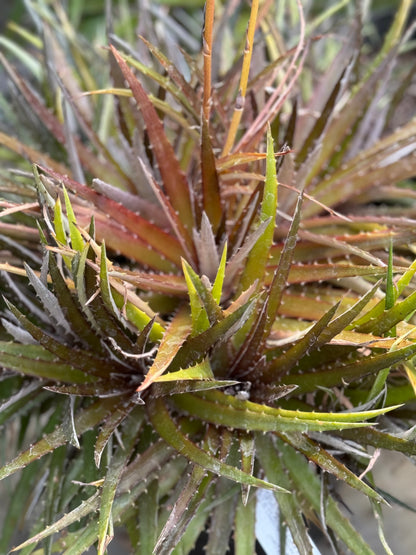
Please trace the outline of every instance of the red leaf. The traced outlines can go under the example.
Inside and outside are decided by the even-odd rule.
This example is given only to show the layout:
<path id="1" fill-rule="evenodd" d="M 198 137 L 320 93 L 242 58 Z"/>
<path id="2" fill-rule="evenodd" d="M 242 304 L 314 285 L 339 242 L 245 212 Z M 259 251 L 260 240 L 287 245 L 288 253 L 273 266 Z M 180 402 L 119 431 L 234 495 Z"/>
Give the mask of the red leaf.
<path id="1" fill-rule="evenodd" d="M 152 103 L 149 99 L 145 91 L 136 77 L 125 61 L 112 45 L 111 50 L 131 90 L 140 110 L 146 125 L 148 135 L 155 155 L 166 192 L 174 208 L 179 214 L 182 221 L 188 230 L 192 230 L 194 226 L 194 219 L 191 200 L 191 193 L 185 176 L 175 155 L 173 148 L 166 135 L 162 124 Z"/>

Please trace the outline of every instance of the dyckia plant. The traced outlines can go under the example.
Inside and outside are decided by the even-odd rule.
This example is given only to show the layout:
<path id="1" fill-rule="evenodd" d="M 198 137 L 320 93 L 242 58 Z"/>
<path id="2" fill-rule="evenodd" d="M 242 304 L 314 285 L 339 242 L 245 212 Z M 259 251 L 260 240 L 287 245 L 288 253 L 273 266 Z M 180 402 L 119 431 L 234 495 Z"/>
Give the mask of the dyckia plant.
<path id="1" fill-rule="evenodd" d="M 380 519 L 384 499 L 372 478 L 374 447 L 415 455 L 414 420 L 416 330 L 412 317 L 416 308 L 414 246 L 416 231 L 414 192 L 406 180 L 416 174 L 416 119 L 395 128 L 396 109 L 411 82 L 414 68 L 408 65 L 406 24 L 411 2 L 403 0 L 378 54 L 360 41 L 368 14 L 351 10 L 352 22 L 341 41 L 319 32 L 319 25 L 336 25 L 336 11 L 344 9 L 344 1 L 311 19 L 313 2 L 289 3 L 286 10 L 274 2 L 228 3 L 222 6 L 206 1 L 201 54 L 180 53 L 178 35 L 193 40 L 191 11 L 181 23 L 166 9 L 153 16 L 140 1 L 138 44 L 129 44 L 115 34 L 110 1 L 107 10 L 108 48 L 96 49 L 76 33 L 66 12 L 39 0 L 28 5 L 38 33 L 11 26 L 31 50 L 30 56 L 17 40 L 4 39 L 1 60 L 13 92 L 1 99 L 4 110 L 1 234 L 2 324 L 0 345 L 2 452 L 1 479 L 9 478 L 9 499 L 0 542 L 2 554 L 19 542 L 15 532 L 24 521 L 26 538 L 13 552 L 82 554 L 95 543 L 99 554 L 105 553 L 117 527 L 127 530 L 131 553 L 189 553 L 205 530 L 207 554 L 226 554 L 231 536 L 237 555 L 256 553 L 256 540 L 264 544 L 263 530 L 255 525 L 259 488 L 271 490 L 279 506 L 281 538 L 290 533 L 300 554 L 312 553 L 309 526 L 320 528 L 335 552 L 374 553 L 341 510 L 328 481 L 334 476 L 371 499 L 385 552 L 390 552 Z M 163 38 L 157 47 L 155 28 Z"/>

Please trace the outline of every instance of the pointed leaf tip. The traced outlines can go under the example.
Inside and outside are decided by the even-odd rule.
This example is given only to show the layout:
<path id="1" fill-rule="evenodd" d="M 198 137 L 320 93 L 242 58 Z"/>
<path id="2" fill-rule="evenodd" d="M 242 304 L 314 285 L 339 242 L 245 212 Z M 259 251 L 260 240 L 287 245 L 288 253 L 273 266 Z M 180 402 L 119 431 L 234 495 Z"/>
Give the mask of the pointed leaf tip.
<path id="1" fill-rule="evenodd" d="M 276 165 L 272 134 L 269 126 L 267 136 L 266 173 L 259 219 L 257 223 L 257 227 L 269 219 L 270 221 L 261 237 L 257 240 L 250 253 L 243 273 L 241 278 L 240 291 L 246 289 L 257 279 L 261 279 L 265 273 L 271 247 L 272 247 L 278 201 L 278 185 L 276 169 Z"/>

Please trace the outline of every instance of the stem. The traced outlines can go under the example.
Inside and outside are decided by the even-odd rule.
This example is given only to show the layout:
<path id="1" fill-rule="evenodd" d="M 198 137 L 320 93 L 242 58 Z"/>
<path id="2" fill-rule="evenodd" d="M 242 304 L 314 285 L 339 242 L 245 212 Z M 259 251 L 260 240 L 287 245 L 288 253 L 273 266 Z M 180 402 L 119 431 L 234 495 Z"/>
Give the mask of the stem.
<path id="1" fill-rule="evenodd" d="M 203 116 L 208 123 L 210 114 L 211 88 L 212 60 L 212 47 L 213 27 L 215 8 L 215 0 L 207 0 L 205 4 L 204 22 L 203 31 L 203 46 L 204 68 L 204 84 L 203 107 Z"/>
<path id="2" fill-rule="evenodd" d="M 301 71 L 306 53 L 305 48 L 305 22 L 303 8 L 300 0 L 297 0 L 300 22 L 300 34 L 299 41 L 292 60 L 282 80 L 276 88 L 251 126 L 246 132 L 236 147 L 238 152 L 250 146 L 259 134 L 263 133 L 264 128 L 268 122 L 270 123 L 284 103 L 287 97 L 293 88 Z M 299 65 L 296 69 L 296 64 L 300 57 Z M 303 57 L 300 56 L 303 52 Z"/>
<path id="3" fill-rule="evenodd" d="M 252 54 L 253 50 L 254 34 L 255 34 L 258 10 L 259 2 L 258 0 L 253 0 L 252 3 L 246 38 L 246 42 L 240 79 L 239 92 L 236 101 L 230 126 L 226 141 L 223 149 L 222 156 L 226 156 L 232 149 L 241 119 L 244 106 Z"/>

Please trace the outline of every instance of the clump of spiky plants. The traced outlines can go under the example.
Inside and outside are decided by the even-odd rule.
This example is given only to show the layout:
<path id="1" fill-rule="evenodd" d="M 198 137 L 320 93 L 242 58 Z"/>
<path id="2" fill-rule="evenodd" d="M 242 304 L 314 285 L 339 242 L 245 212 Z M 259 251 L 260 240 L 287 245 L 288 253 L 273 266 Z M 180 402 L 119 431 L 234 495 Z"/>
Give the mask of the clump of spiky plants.
<path id="1" fill-rule="evenodd" d="M 255 489 L 271 489 L 299 553 L 312 553 L 308 524 L 320 526 L 334 547 L 344 544 L 356 554 L 373 552 L 341 511 L 325 484 L 329 473 L 369 497 L 378 517 L 383 498 L 371 482 L 372 447 L 381 447 L 413 455 L 415 328 L 412 320 L 416 298 L 410 287 L 416 268 L 412 254 L 415 235 L 414 193 L 403 181 L 416 173 L 414 119 L 390 133 L 396 106 L 410 81 L 413 69 L 397 63 L 406 46 L 405 23 L 411 3 L 403 0 L 380 52 L 375 57 L 361 49 L 359 17 L 354 13 L 353 38 L 337 46 L 330 36 L 311 36 L 321 21 L 330 22 L 333 9 L 306 24 L 300 3 L 295 13 L 301 29 L 282 34 L 278 26 L 282 14 L 272 4 L 253 1 L 247 13 L 228 3 L 214 19 L 214 1 L 206 2 L 201 57 L 181 56 L 182 72 L 163 51 L 143 38 L 136 50 L 111 33 L 111 13 L 107 13 L 110 48 L 98 51 L 77 37 L 64 11 L 53 12 L 42 1 L 31 7 L 40 32 L 36 37 L 14 26 L 31 44 L 31 57 L 11 42 L 5 43 L 34 73 L 26 78 L 1 56 L 14 93 L 2 100 L 3 107 L 16 101 L 19 111 L 6 110 L 12 131 L 1 132 L 2 156 L 14 170 L 2 172 L 3 211 L 0 225 L 4 300 L 0 348 L 3 442 L 8 460 L 0 470 L 1 479 L 19 472 L 4 522 L 0 550 L 7 550 L 20 521 L 35 520 L 32 537 L 17 548 L 25 552 L 81 554 L 94 544 L 104 554 L 117 526 L 126 528 L 133 553 L 189 553 L 202 531 L 207 530 L 207 554 L 225 553 L 232 533 L 237 554 L 254 553 L 256 538 L 263 543 L 263 530 L 255 525 L 256 510 L 264 502 Z M 163 11 L 166 44 L 176 43 L 168 31 L 180 24 Z M 149 31 L 151 16 L 143 4 L 138 24 Z M 237 30 L 245 18 L 248 24 L 246 37 Z M 109 88 L 102 67 L 112 76 Z"/>

